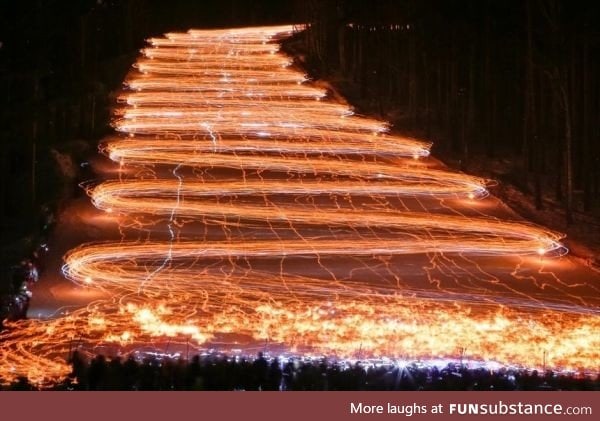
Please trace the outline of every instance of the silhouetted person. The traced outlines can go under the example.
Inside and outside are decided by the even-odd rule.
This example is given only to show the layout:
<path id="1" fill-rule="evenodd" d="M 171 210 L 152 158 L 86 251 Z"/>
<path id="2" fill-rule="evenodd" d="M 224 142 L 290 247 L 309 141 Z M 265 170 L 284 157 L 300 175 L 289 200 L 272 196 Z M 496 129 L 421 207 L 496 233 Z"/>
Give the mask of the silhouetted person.
<path id="1" fill-rule="evenodd" d="M 76 390 L 84 390 L 88 388 L 88 381 L 87 376 L 88 366 L 83 358 L 79 352 L 76 349 L 72 354 L 69 362 L 72 368 L 70 376 L 78 384 L 74 386 Z"/>
<path id="2" fill-rule="evenodd" d="M 131 354 L 127 359 L 123 365 L 123 385 L 125 390 L 138 390 L 139 374 L 139 366 Z"/>
<path id="3" fill-rule="evenodd" d="M 107 369 L 106 360 L 103 355 L 97 355 L 90 364 L 88 372 L 88 382 L 90 390 L 102 390 L 104 386 L 105 378 Z"/>
<path id="4" fill-rule="evenodd" d="M 268 364 L 267 360 L 264 357 L 263 352 L 258 352 L 258 358 L 254 360 L 253 365 L 252 363 L 253 379 L 252 390 L 264 390 L 267 382 Z"/>
<path id="5" fill-rule="evenodd" d="M 280 387 L 282 379 L 282 372 L 279 360 L 277 359 L 273 359 L 269 367 L 267 376 L 267 380 L 266 385 L 264 390 L 276 391 L 280 390 Z"/>

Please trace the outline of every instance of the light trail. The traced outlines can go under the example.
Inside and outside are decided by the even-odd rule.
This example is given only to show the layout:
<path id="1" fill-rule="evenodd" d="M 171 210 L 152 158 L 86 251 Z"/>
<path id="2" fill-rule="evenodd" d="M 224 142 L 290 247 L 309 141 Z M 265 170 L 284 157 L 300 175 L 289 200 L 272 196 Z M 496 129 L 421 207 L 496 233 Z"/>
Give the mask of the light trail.
<path id="1" fill-rule="evenodd" d="M 156 111 L 154 115 L 150 109 L 147 115 L 141 110 L 126 113 L 123 120 L 119 120 L 115 123 L 117 130 L 129 133 L 147 133 L 147 131 L 154 133 L 164 130 L 169 132 L 182 131 L 188 133 L 193 132 L 202 122 L 210 122 L 210 124 L 220 128 L 220 133 L 227 133 L 232 131 L 236 134 L 235 128 L 245 130 L 244 126 L 250 129 L 258 128 L 262 130 L 293 129 L 305 129 L 318 128 L 327 130 L 336 128 L 340 126 L 340 119 L 338 115 L 332 116 L 323 115 L 318 122 L 313 122 L 314 115 L 302 115 L 300 109 L 296 112 L 288 110 L 287 113 L 280 112 L 278 116 L 266 117 L 261 114 L 261 121 L 257 124 L 255 114 L 251 111 L 205 111 L 201 112 L 185 111 Z M 365 119 L 367 121 L 361 121 L 357 118 L 351 118 L 346 126 L 348 131 L 355 131 L 365 133 L 382 132 L 387 130 L 386 125 Z M 279 110 L 275 109 L 270 112 Z M 180 121 L 172 121 L 176 119 Z"/>
<path id="2" fill-rule="evenodd" d="M 313 225 L 365 227 L 389 227 L 405 232 L 414 232 L 411 243 L 406 244 L 406 240 L 386 242 L 380 239 L 371 242 L 357 240 L 348 245 L 323 241 L 313 242 L 311 249 L 294 241 L 287 243 L 282 241 L 272 250 L 272 244 L 257 244 L 255 254 L 285 255 L 313 253 L 315 249 L 320 254 L 359 254 L 372 255 L 380 253 L 396 254 L 466 252 L 481 254 L 520 255 L 546 253 L 562 249 L 560 241 L 562 235 L 530 225 L 480 218 L 471 218 L 467 227 L 463 217 L 443 215 L 423 215 L 416 213 L 403 213 L 391 211 L 332 209 L 321 207 L 317 212 L 313 209 L 303 209 L 299 206 L 265 206 L 197 200 L 204 197 L 273 194 L 357 194 L 357 185 L 348 183 L 342 186 L 323 187 L 323 183 L 304 183 L 295 185 L 280 181 L 260 183 L 262 189 L 253 189 L 250 183 L 198 183 L 182 185 L 174 181 L 151 180 L 153 181 L 107 182 L 97 187 L 92 194 L 94 205 L 100 209 L 110 209 L 129 214 L 149 214 L 160 215 L 171 214 L 176 207 L 178 215 L 199 217 L 234 218 L 263 221 L 268 223 L 278 221 Z M 370 184 L 361 190 L 361 194 L 375 194 L 398 193 L 394 185 L 381 186 Z M 229 247 L 230 256 L 244 254 Z M 187 199 L 183 204 L 177 200 L 180 193 Z M 249 251 L 253 244 L 245 241 Z M 208 254 L 209 250 L 206 244 L 203 252 Z M 168 198 L 177 192 L 175 200 Z M 128 251 L 129 256 L 135 255 L 135 251 Z"/>
<path id="3" fill-rule="evenodd" d="M 304 180 L 297 183 L 281 180 L 269 180 L 261 179 L 241 181 L 235 180 L 224 182 L 186 182 L 183 187 L 186 199 L 190 200 L 198 197 L 272 195 L 344 195 L 349 194 L 369 196 L 374 195 L 399 196 L 433 196 L 438 197 L 451 196 L 466 197 L 473 192 L 472 188 L 477 185 L 466 184 L 454 186 L 450 184 L 436 183 L 432 180 L 418 180 L 413 184 L 409 184 L 412 180 L 408 177 L 400 182 L 381 180 L 377 182 L 367 182 L 370 180 L 340 180 L 330 181 Z M 95 206 L 101 209 L 118 209 L 125 213 L 152 213 L 141 199 L 145 198 L 158 200 L 172 195 L 174 184 L 172 180 L 159 180 L 137 181 L 126 180 L 124 181 L 108 181 L 94 188 L 90 193 Z M 548 236 L 548 231 L 537 228 L 536 237 Z M 496 221 L 483 220 L 484 224 L 488 223 L 502 225 Z M 393 217 L 396 212 L 387 209 L 388 216 Z M 370 220 L 370 214 L 365 214 L 363 219 Z M 464 219 L 460 219 L 458 223 L 464 225 Z M 507 224 L 506 229 L 515 228 Z M 516 228 L 523 225 L 516 224 Z"/>
<path id="4" fill-rule="evenodd" d="M 268 70 L 228 69 L 218 69 L 195 66 L 183 66 L 175 64 L 165 64 L 143 63 L 135 66 L 143 73 L 151 73 L 154 75 L 191 75 L 197 78 L 202 78 L 205 83 L 222 83 L 232 85 L 254 83 L 259 83 L 263 80 L 267 80 L 271 83 L 304 83 L 307 79 L 306 75 L 301 74 L 294 70 L 281 68 L 274 70 Z"/>
<path id="5" fill-rule="evenodd" d="M 291 35 L 293 26 L 171 32 L 163 38 L 151 38 L 129 77 L 115 113 L 115 129 L 126 135 L 105 140 L 100 150 L 119 165 L 120 179 L 106 181 L 87 189 L 95 206 L 119 221 L 122 240 L 82 245 L 65 254 L 64 275 L 82 288 L 103 290 L 110 298 L 47 321 L 30 320 L 8 323 L 9 330 L 0 334 L 0 377 L 7 383 L 22 375 L 43 386 L 60 380 L 70 372 L 65 360 L 74 348 L 86 354 L 128 352 L 137 350 L 191 347 L 197 350 L 242 348 L 253 349 L 266 341 L 294 352 L 339 356 L 424 358 L 455 357 L 466 347 L 471 358 L 539 368 L 541 350 L 548 350 L 547 367 L 592 370 L 600 359 L 600 314 L 593 298 L 577 296 L 576 285 L 566 284 L 544 266 L 543 257 L 563 255 L 562 234 L 526 222 L 500 220 L 475 211 L 466 216 L 452 201 L 462 201 L 461 207 L 487 197 L 489 181 L 428 165 L 429 143 L 386 133 L 388 123 L 354 115 L 350 107 L 326 99 L 326 90 L 310 85 L 302 72 L 294 69 L 275 41 Z M 493 272 L 486 263 L 489 259 L 510 269 Z M 535 295 L 520 286 L 528 282 L 540 285 Z M 546 297 L 542 294 L 559 284 L 559 296 Z"/>
<path id="6" fill-rule="evenodd" d="M 132 164 L 157 164 L 170 162 L 183 152 L 189 155 L 210 152 L 252 152 L 278 154 L 327 155 L 349 155 L 391 157 L 410 157 L 417 158 L 430 155 L 428 149 L 421 143 L 402 138 L 384 137 L 378 142 L 366 136 L 346 135 L 337 137 L 333 134 L 326 142 L 323 133 L 319 136 L 295 138 L 288 133 L 287 137 L 265 139 L 268 133 L 259 133 L 258 138 L 218 138 L 216 147 L 210 142 L 211 148 L 207 149 L 208 142 L 163 139 L 158 143 L 152 140 L 136 139 L 135 144 L 124 141 L 109 142 L 104 151 L 113 161 L 118 162 L 122 160 Z M 467 178 L 482 186 L 486 183 L 475 177 L 462 177 Z M 421 176 L 426 179 L 429 175 L 429 171 L 421 171 Z M 328 165 L 348 166 L 350 163 L 331 163 Z M 410 166 L 404 166 L 403 171 L 411 171 Z M 400 169 L 394 169 L 392 173 L 399 173 Z M 199 165 L 189 164 L 186 159 L 185 165 Z M 293 156 L 287 159 L 293 162 Z M 310 163 L 303 166 L 308 168 Z"/>
<path id="7" fill-rule="evenodd" d="M 155 60 L 153 52 L 144 52 L 150 58 L 143 60 L 138 60 L 134 67 L 143 73 L 184 75 L 189 74 L 195 76 L 227 75 L 231 77 L 235 76 L 245 78 L 273 76 L 273 71 L 280 73 L 280 68 L 286 68 L 292 64 L 289 58 L 278 55 L 260 56 L 229 54 L 211 54 L 212 61 L 200 58 L 198 62 L 189 59 L 185 65 L 176 60 L 171 62 L 164 58 L 160 61 Z M 281 77 L 285 75 L 292 81 L 303 81 L 306 77 L 289 68 L 284 74 L 278 74 L 277 80 L 282 81 Z M 253 70 L 258 67 L 266 70 Z M 171 53 L 174 58 L 178 55 Z M 215 70 L 216 66 L 220 69 Z"/>
<path id="8" fill-rule="evenodd" d="M 319 99 L 325 97 L 326 93 L 325 89 L 302 85 L 295 84 L 282 87 L 275 84 L 249 84 L 239 88 L 233 86 L 223 78 L 206 80 L 192 77 L 179 77 L 175 78 L 157 77 L 144 77 L 126 82 L 126 86 L 136 91 L 150 91 L 154 92 L 168 90 L 176 92 L 201 93 L 205 98 L 210 97 L 219 99 L 228 97 L 235 98 L 241 98 L 258 99 L 266 97 L 271 98 L 300 98 Z"/>
<path id="9" fill-rule="evenodd" d="M 165 94 L 158 95 L 146 92 L 142 93 L 137 92 L 121 96 L 120 100 L 134 106 L 144 106 L 143 110 L 139 111 L 135 108 L 127 108 L 116 112 L 128 118 L 135 118 L 141 115 L 151 116 L 153 114 L 157 116 L 164 115 L 165 110 L 162 106 L 169 106 L 169 112 L 178 115 L 186 113 L 204 113 L 210 110 L 220 110 L 225 109 L 248 113 L 253 111 L 268 112 L 290 111 L 289 100 L 263 100 L 257 99 L 249 103 L 248 98 L 206 98 L 202 95 L 193 95 L 179 93 Z M 323 115 L 348 116 L 353 114 L 352 110 L 346 105 L 317 101 L 299 102 L 297 111 L 319 112 Z M 174 109 L 176 105 L 184 107 L 180 110 Z M 156 108 L 149 108 L 153 106 L 159 106 Z"/>
<path id="10" fill-rule="evenodd" d="M 236 51 L 229 50 L 221 54 L 213 49 L 202 51 L 190 48 L 191 49 L 173 49 L 169 50 L 161 49 L 145 49 L 141 51 L 143 55 L 147 57 L 147 60 L 140 59 L 138 62 L 138 69 L 147 64 L 151 66 L 155 65 L 155 59 L 165 60 L 165 63 L 187 61 L 186 67 L 206 68 L 214 68 L 220 66 L 224 69 L 231 68 L 252 68 L 258 65 L 260 68 L 271 67 L 289 67 L 293 62 L 291 59 L 281 55 L 271 54 L 263 54 L 263 51 L 257 51 L 257 54 L 246 54 L 246 49 L 240 49 Z M 273 47 L 273 44 L 269 44 L 268 47 Z"/>
<path id="11" fill-rule="evenodd" d="M 114 123 L 116 130 L 126 133 L 148 135 L 171 133 L 197 134 L 201 135 L 206 133 L 203 123 L 208 122 L 217 129 L 220 133 L 238 135 L 269 133 L 267 137 L 282 136 L 292 134 L 300 136 L 326 136 L 327 130 L 346 130 L 350 132 L 367 133 L 381 133 L 387 130 L 386 124 L 381 122 L 369 119 L 352 118 L 342 119 L 338 116 L 320 116 L 318 121 L 312 119 L 320 114 L 304 115 L 290 111 L 282 115 L 266 114 L 264 113 L 258 116 L 250 112 L 205 112 L 200 116 L 185 112 L 176 110 L 164 112 L 160 116 L 144 115 L 134 118 L 126 118 L 118 120 Z"/>
<path id="12" fill-rule="evenodd" d="M 112 160 L 125 164 L 146 164 L 150 158 L 157 164 L 173 164 L 182 163 L 187 166 L 210 168 L 220 167 L 241 170 L 256 170 L 286 173 L 294 173 L 311 174 L 316 176 L 328 174 L 372 180 L 402 180 L 415 182 L 434 183 L 447 186 L 447 193 L 455 194 L 457 189 L 475 194 L 479 196 L 486 196 L 485 181 L 479 178 L 460 174 L 428 169 L 413 169 L 387 163 L 378 163 L 337 159 L 329 159 L 325 157 L 311 157 L 313 153 L 326 153 L 327 149 L 320 151 L 311 149 L 305 158 L 291 155 L 266 155 L 234 154 L 214 152 L 196 153 L 214 144 L 208 142 L 203 146 L 198 146 L 196 152 L 191 154 L 187 151 L 171 150 L 163 150 L 159 144 L 154 148 L 141 149 L 124 146 L 119 149 L 108 147 L 109 155 Z M 211 149 L 219 149 L 219 142 L 215 145 Z M 443 175 L 443 178 L 438 178 L 434 175 Z M 350 154 L 350 148 L 346 148 L 349 152 L 339 151 Z"/>
<path id="13" fill-rule="evenodd" d="M 140 51 L 145 57 L 169 60 L 194 61 L 202 60 L 202 56 L 207 55 L 210 60 L 214 55 L 224 55 L 222 54 L 241 56 L 249 55 L 257 57 L 260 59 L 268 58 L 280 50 L 279 45 L 271 43 L 260 44 L 240 43 L 235 44 L 227 43 L 218 44 L 202 43 L 192 43 L 187 39 L 183 41 L 177 41 L 173 39 L 155 38 L 151 38 L 148 43 L 155 48 L 144 48 Z"/>
<path id="14" fill-rule="evenodd" d="M 128 279 L 122 261 L 116 271 L 113 265 L 121 260 L 134 261 L 134 267 L 140 266 L 142 272 L 147 273 L 149 267 L 168 254 L 171 261 L 176 262 L 182 260 L 215 259 L 260 258 L 264 257 L 276 259 L 281 257 L 306 256 L 324 257 L 329 256 L 360 256 L 414 254 L 419 253 L 472 253 L 476 254 L 515 253 L 519 251 L 518 242 L 507 241 L 483 250 L 479 241 L 460 237 L 455 240 L 451 238 L 432 240 L 416 239 L 416 247 L 405 239 L 385 242 L 379 239 L 367 239 L 342 242 L 338 239 L 313 241 L 307 244 L 294 240 L 290 240 L 275 242 L 271 240 L 262 241 L 224 242 L 203 243 L 201 248 L 197 242 L 157 243 L 148 242 L 141 244 L 135 243 L 101 244 L 84 246 L 67 255 L 67 261 L 72 263 L 65 266 L 65 275 L 78 282 L 90 278 L 102 284 L 112 279 L 118 283 L 124 282 Z M 135 280 L 140 277 L 139 271 L 133 271 Z M 553 242 L 547 247 L 557 247 Z"/>

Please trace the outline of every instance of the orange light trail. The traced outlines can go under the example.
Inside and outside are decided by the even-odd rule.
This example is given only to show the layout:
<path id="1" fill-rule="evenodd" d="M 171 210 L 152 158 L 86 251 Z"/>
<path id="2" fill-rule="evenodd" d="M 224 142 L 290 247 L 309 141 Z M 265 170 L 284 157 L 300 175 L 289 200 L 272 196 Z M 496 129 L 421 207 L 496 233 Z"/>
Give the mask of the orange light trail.
<path id="1" fill-rule="evenodd" d="M 105 148 L 105 152 L 113 161 L 131 164 L 170 163 L 178 160 L 183 152 L 192 158 L 199 153 L 215 152 L 251 152 L 298 155 L 365 155 L 370 154 L 374 156 L 408 156 L 415 157 L 428 156 L 428 150 L 422 145 L 403 138 L 401 143 L 394 144 L 391 139 L 385 138 L 378 142 L 355 136 L 344 135 L 337 138 L 332 136 L 326 141 L 318 143 L 319 137 L 309 138 L 294 138 L 288 134 L 289 139 L 243 139 L 221 138 L 217 133 L 214 138 L 207 139 L 203 142 L 193 141 L 163 139 L 160 143 L 150 140 L 136 139 L 135 148 L 127 141 L 110 142 Z M 304 162 L 292 156 L 264 157 L 273 163 L 279 159 L 312 172 L 325 167 L 339 167 L 338 170 L 348 173 L 349 169 L 356 163 L 325 161 L 314 161 Z M 402 169 L 388 165 L 386 166 L 368 166 L 365 173 L 373 174 L 383 171 L 400 177 L 405 173 L 414 174 L 426 180 L 434 170 L 421 171 L 418 175 L 409 166 Z M 450 174 L 450 178 L 461 180 L 469 180 L 470 184 L 484 188 L 486 183 L 481 179 Z"/>
<path id="2" fill-rule="evenodd" d="M 249 84 L 236 89 L 229 83 L 216 83 L 226 81 L 222 78 L 219 80 L 209 80 L 199 79 L 192 77 L 179 77 L 175 78 L 157 77 L 152 77 L 144 77 L 126 82 L 126 86 L 140 93 L 148 91 L 171 90 L 188 94 L 193 93 L 201 93 L 203 97 L 208 98 L 212 97 L 217 99 L 226 98 L 241 98 L 243 97 L 251 99 L 272 98 L 300 98 L 319 99 L 325 97 L 326 93 L 326 89 L 309 86 L 294 84 L 283 87 L 276 84 Z"/>
<path id="3" fill-rule="evenodd" d="M 568 262 L 547 257 L 563 255 L 562 234 L 535 225 L 488 216 L 475 205 L 488 202 L 487 180 L 440 168 L 428 160 L 430 143 L 387 133 L 388 123 L 355 115 L 349 106 L 327 99 L 327 90 L 311 85 L 275 42 L 293 33 L 292 25 L 169 33 L 162 38 L 151 38 L 125 84 L 127 88 L 119 97 L 113 125 L 124 136 L 108 138 L 100 150 L 120 167 L 119 177 L 87 188 L 93 204 L 120 224 L 121 241 L 84 244 L 66 253 L 63 274 L 82 289 L 102 291 L 107 297 L 54 319 L 13 321 L 0 336 L 0 378 L 7 383 L 23 375 L 43 387 L 64 378 L 70 371 L 65 361 L 73 348 L 85 353 L 117 353 L 193 346 L 195 350 L 244 348 L 252 350 L 266 341 L 286 351 L 340 357 L 401 357 L 421 359 L 455 356 L 466 347 L 471 358 L 539 368 L 542 350 L 547 351 L 547 367 L 592 370 L 600 359 L 600 316 L 593 297 L 578 296 L 576 288 L 588 282 L 592 290 L 600 292 L 593 279 L 570 285 L 548 269 Z M 542 285 L 532 293 L 522 285 Z M 559 294 L 545 296 L 553 287 Z"/>
<path id="4" fill-rule="evenodd" d="M 117 120 L 114 125 L 118 131 L 134 134 L 148 135 L 182 133 L 188 134 L 208 135 L 211 131 L 223 134 L 244 135 L 255 135 L 263 137 L 281 136 L 290 135 L 290 130 L 293 135 L 313 137 L 317 136 L 322 137 L 326 136 L 328 130 L 339 130 L 342 121 L 347 131 L 355 131 L 361 133 L 379 133 L 387 130 L 385 123 L 365 118 L 361 119 L 357 117 L 340 120 L 340 116 L 321 116 L 316 112 L 310 114 L 290 111 L 286 113 L 274 114 L 272 109 L 270 113 L 262 113 L 258 116 L 250 111 L 225 111 L 194 113 L 186 111 L 173 110 L 163 111 L 158 115 L 146 115 L 142 112 L 131 112 L 142 116 Z M 319 121 L 312 120 L 318 116 Z"/>
<path id="5" fill-rule="evenodd" d="M 190 205 L 195 204 L 190 200 L 198 197 L 266 195 L 280 194 L 295 195 L 335 195 L 356 194 L 359 187 L 362 195 L 405 195 L 424 196 L 433 195 L 440 196 L 467 195 L 473 193 L 473 184 L 459 184 L 455 186 L 442 183 L 437 184 L 432 180 L 413 180 L 408 177 L 399 181 L 380 180 L 379 182 L 368 182 L 368 180 L 338 180 L 334 182 L 307 180 L 295 184 L 284 180 L 232 180 L 225 182 L 185 182 L 180 188 Z M 153 195 L 164 197 L 174 196 L 179 186 L 176 181 L 163 180 L 133 181 L 129 180 L 119 181 L 108 181 L 94 188 L 90 193 L 96 206 L 101 209 L 118 209 L 125 213 L 155 213 L 145 206 L 144 198 L 162 200 Z M 536 237 L 547 236 L 549 232 L 537 230 L 531 231 Z M 398 213 L 388 209 L 385 213 L 393 219 Z M 492 220 L 482 220 L 483 224 L 502 224 Z M 367 222 L 373 215 L 365 214 L 363 219 Z M 440 220 L 440 226 L 444 226 L 444 221 Z M 462 218 L 458 223 L 464 225 Z M 423 220 L 418 215 L 416 220 Z M 505 228 L 511 228 L 509 223 Z M 517 223 L 515 227 L 522 227 Z"/>

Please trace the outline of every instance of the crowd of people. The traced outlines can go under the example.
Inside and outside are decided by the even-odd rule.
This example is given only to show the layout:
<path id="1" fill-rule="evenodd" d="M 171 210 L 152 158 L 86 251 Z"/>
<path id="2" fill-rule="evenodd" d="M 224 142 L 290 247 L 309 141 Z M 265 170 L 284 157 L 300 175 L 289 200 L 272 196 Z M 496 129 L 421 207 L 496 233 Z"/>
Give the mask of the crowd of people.
<path id="1" fill-rule="evenodd" d="M 502 368 L 495 370 L 481 367 L 471 368 L 464 364 L 450 363 L 444 367 L 414 363 L 410 364 L 334 361 L 324 359 L 280 358 L 269 358 L 260 353 L 254 358 L 219 355 L 195 356 L 191 359 L 147 357 L 140 360 L 132 355 L 125 359 L 117 358 L 108 359 L 101 354 L 88 361 L 75 351 L 70 362 L 73 371 L 66 381 L 52 388 L 59 390 L 190 390 L 232 391 L 236 390 L 259 391 L 335 391 L 362 390 L 385 391 L 451 390 L 467 391 L 520 390 L 600 390 L 600 377 L 570 373 L 558 373 L 550 371 L 543 373 L 521 369 Z M 21 379 L 6 388 L 14 390 L 36 390 L 26 379 Z"/>

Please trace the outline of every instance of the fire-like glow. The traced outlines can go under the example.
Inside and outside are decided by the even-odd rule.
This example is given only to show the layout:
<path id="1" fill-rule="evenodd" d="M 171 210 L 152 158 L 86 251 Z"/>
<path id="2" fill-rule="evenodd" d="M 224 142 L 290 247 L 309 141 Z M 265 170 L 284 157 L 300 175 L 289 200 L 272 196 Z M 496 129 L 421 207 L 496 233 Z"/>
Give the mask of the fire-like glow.
<path id="1" fill-rule="evenodd" d="M 278 40 L 292 33 L 292 26 L 192 31 L 150 39 L 120 95 L 114 125 L 120 136 L 107 139 L 100 150 L 119 165 L 120 179 L 105 181 L 87 190 L 95 206 L 118 220 L 124 237 L 119 241 L 81 245 L 65 255 L 64 276 L 89 290 L 100 289 L 112 297 L 48 321 L 28 320 L 11 323 L 0 336 L 0 378 L 8 382 L 23 374 L 43 386 L 61 379 L 70 372 L 65 361 L 71 351 L 111 353 L 193 345 L 198 349 L 252 346 L 267 341 L 291 351 L 348 356 L 423 358 L 453 357 L 466 348 L 471 358 L 536 367 L 545 351 L 547 367 L 595 369 L 600 358 L 600 318 L 596 307 L 570 291 L 577 286 L 562 281 L 535 256 L 557 257 L 565 253 L 560 234 L 529 223 L 497 219 L 465 206 L 487 198 L 487 180 L 438 168 L 428 160 L 430 143 L 388 134 L 388 123 L 355 115 L 349 106 L 325 99 L 327 92 L 306 82 L 306 74 L 292 67 L 292 60 L 279 52 Z M 561 296 L 546 299 L 539 292 L 527 293 L 518 283 L 530 283 L 542 290 L 552 282 L 565 286 Z"/>

